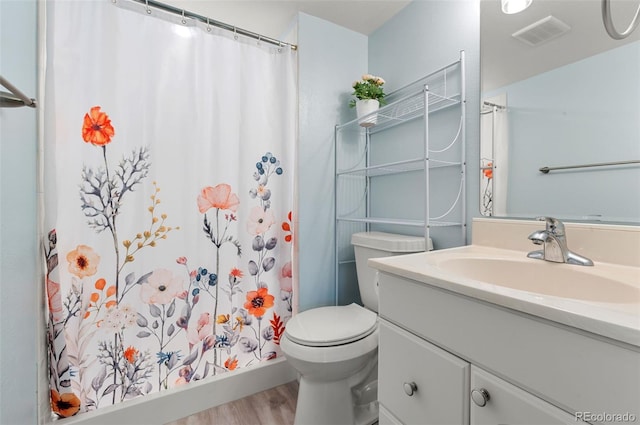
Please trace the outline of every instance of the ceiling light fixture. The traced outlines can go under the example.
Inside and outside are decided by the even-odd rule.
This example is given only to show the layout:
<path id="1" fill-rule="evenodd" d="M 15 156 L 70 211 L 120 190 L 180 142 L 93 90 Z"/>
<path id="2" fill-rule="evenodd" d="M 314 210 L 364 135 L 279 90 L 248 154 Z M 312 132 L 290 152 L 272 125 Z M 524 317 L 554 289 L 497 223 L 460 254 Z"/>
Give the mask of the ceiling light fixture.
<path id="1" fill-rule="evenodd" d="M 533 0 L 501 0 L 502 12 L 506 14 L 513 14 L 518 13 L 524 10 L 530 6 Z"/>

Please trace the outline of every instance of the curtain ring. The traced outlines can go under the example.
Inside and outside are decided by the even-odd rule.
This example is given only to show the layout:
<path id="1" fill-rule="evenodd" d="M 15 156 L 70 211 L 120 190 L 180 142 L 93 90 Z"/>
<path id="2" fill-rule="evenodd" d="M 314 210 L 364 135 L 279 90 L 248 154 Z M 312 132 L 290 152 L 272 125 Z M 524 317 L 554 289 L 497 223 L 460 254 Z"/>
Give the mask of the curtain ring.
<path id="1" fill-rule="evenodd" d="M 280 40 L 279 45 L 278 52 L 280 53 L 282 52 L 282 48 L 283 44 Z"/>
<path id="2" fill-rule="evenodd" d="M 207 18 L 207 26 L 206 28 L 208 32 L 211 32 L 211 28 L 208 16 Z"/>
<path id="3" fill-rule="evenodd" d="M 149 6 L 148 1 L 149 0 L 145 0 L 146 10 L 147 14 L 151 14 L 152 12 Z"/>
<path id="4" fill-rule="evenodd" d="M 182 13 L 182 18 L 181 23 L 184 25 L 186 25 L 187 22 L 185 18 L 185 11 L 183 8 Z"/>
<path id="5" fill-rule="evenodd" d="M 238 40 L 237 29 L 234 25 L 233 29 L 234 35 L 234 39 L 237 40 Z"/>
<path id="6" fill-rule="evenodd" d="M 263 36 L 259 35 L 258 38 L 258 40 L 257 44 L 260 45 L 261 43 L 261 37 Z"/>

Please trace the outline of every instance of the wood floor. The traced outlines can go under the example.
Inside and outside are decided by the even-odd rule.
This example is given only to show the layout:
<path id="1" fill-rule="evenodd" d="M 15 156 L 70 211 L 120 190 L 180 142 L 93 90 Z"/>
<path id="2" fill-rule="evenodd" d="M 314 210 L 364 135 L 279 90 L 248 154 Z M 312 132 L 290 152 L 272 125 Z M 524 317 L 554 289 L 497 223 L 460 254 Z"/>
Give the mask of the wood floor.
<path id="1" fill-rule="evenodd" d="M 168 425 L 293 425 L 298 391 L 298 381 L 293 382 L 276 387 L 266 391 L 255 394 L 246 398 L 209 409 L 168 424 Z"/>

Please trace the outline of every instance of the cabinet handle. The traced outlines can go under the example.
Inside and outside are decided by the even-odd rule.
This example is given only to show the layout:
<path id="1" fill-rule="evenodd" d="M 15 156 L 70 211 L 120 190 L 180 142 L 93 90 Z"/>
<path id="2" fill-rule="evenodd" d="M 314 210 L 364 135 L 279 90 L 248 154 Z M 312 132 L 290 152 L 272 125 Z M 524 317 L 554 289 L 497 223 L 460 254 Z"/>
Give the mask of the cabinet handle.
<path id="1" fill-rule="evenodd" d="M 407 396 L 413 396 L 416 391 L 417 393 L 417 386 L 415 382 L 405 382 L 403 385 L 404 392 L 405 392 Z"/>
<path id="2" fill-rule="evenodd" d="M 471 391 L 471 397 L 473 401 L 476 405 L 480 407 L 484 407 L 490 399 L 490 397 L 489 393 L 486 389 L 482 388 L 478 389 L 476 388 Z"/>

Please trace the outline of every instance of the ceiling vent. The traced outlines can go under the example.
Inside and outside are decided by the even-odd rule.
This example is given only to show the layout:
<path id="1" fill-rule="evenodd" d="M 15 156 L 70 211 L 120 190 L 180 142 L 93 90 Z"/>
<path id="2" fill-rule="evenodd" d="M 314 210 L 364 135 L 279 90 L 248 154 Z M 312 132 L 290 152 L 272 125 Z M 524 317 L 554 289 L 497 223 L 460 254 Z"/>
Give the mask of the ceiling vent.
<path id="1" fill-rule="evenodd" d="M 568 32 L 571 28 L 568 24 L 552 16 L 548 16 L 512 34 L 513 37 L 531 46 L 537 46 L 556 38 Z"/>

